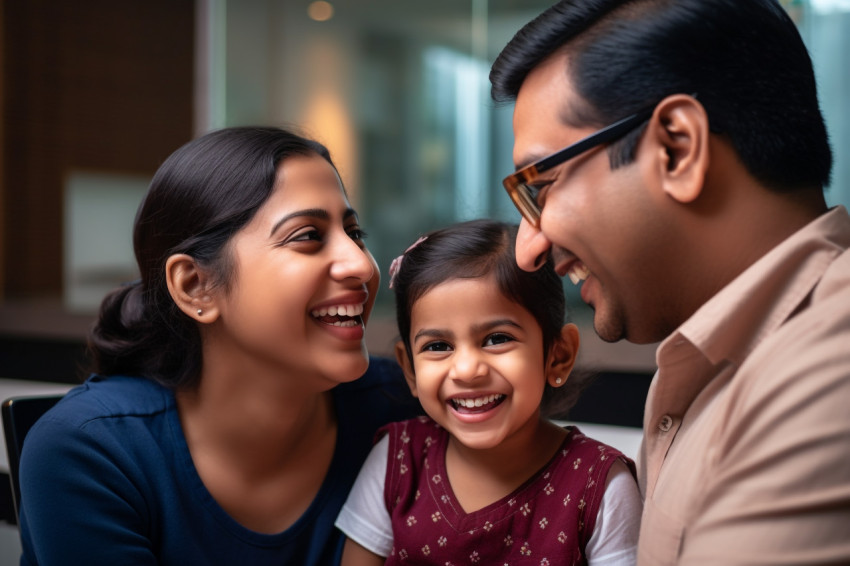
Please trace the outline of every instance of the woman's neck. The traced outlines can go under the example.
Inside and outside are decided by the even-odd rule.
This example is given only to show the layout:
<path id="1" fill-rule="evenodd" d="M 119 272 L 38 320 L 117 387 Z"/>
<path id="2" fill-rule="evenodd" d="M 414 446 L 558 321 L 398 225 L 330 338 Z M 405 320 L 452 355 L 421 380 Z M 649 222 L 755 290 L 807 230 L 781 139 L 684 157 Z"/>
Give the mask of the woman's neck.
<path id="1" fill-rule="evenodd" d="M 233 519 L 247 528 L 264 533 L 281 532 L 293 524 L 307 509 L 319 491 L 330 468 L 336 444 L 337 427 L 331 391 L 307 393 L 296 389 L 285 394 L 280 388 L 261 387 L 250 379 L 244 379 L 240 387 L 225 387 L 204 379 L 195 391 L 177 392 L 178 411 L 193 463 L 203 483 L 214 499 Z"/>
<path id="2" fill-rule="evenodd" d="M 225 380 L 205 374 L 196 390 L 177 392 L 178 410 L 186 438 L 194 457 L 196 451 L 215 454 L 240 462 L 246 474 L 263 474 L 265 469 L 274 472 L 289 461 L 296 459 L 322 438 L 335 434 L 336 426 L 331 393 L 310 391 L 302 388 L 282 386 L 280 376 L 272 386 L 264 386 L 262 381 L 247 376 Z"/>

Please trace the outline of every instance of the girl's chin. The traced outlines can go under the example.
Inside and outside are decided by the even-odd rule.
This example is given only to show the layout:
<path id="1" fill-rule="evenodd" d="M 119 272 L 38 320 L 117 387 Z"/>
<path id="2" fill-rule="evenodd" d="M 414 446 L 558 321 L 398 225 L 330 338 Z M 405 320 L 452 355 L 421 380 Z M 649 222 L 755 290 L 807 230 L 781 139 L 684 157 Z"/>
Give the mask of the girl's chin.
<path id="1" fill-rule="evenodd" d="M 498 447 L 501 443 L 503 438 L 494 434 L 478 434 L 472 435 L 468 434 L 451 432 L 456 441 L 466 449 L 470 450 L 483 451 L 489 450 Z"/>

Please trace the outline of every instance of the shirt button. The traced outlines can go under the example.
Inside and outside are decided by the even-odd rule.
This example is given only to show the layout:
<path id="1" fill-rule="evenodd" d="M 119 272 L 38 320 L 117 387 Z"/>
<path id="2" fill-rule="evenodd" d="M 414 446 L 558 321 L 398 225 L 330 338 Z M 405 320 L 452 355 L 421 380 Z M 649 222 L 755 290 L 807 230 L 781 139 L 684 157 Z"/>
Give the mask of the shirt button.
<path id="1" fill-rule="evenodd" d="M 668 415 L 664 415 L 661 419 L 658 425 L 659 430 L 666 433 L 672 428 L 673 424 L 673 419 Z"/>

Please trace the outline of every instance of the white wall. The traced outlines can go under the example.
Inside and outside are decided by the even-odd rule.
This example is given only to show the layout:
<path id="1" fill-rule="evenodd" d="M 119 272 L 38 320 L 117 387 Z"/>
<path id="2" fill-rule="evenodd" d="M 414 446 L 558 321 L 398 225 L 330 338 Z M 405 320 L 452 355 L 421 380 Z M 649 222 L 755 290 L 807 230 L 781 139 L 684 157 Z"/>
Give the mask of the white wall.
<path id="1" fill-rule="evenodd" d="M 4 523 L 0 523 L 0 566 L 18 566 L 21 552 L 21 547 L 18 530 L 15 526 Z"/>

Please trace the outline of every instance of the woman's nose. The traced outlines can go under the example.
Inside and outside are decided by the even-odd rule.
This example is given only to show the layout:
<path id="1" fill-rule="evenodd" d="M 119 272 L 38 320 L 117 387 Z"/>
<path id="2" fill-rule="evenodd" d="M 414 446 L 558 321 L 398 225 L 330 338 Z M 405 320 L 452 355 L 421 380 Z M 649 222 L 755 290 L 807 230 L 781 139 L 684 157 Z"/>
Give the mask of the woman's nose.
<path id="1" fill-rule="evenodd" d="M 348 278 L 354 278 L 364 282 L 370 280 L 375 274 L 376 265 L 373 258 L 368 250 L 360 245 L 346 234 L 340 245 L 334 246 L 335 254 L 331 268 L 331 275 L 336 279 L 340 280 Z"/>
<path id="2" fill-rule="evenodd" d="M 540 229 L 536 228 L 523 219 L 520 224 L 515 245 L 516 247 L 515 253 L 518 266 L 522 269 L 530 272 L 535 271 L 544 265 L 548 256 L 552 244 Z"/>

